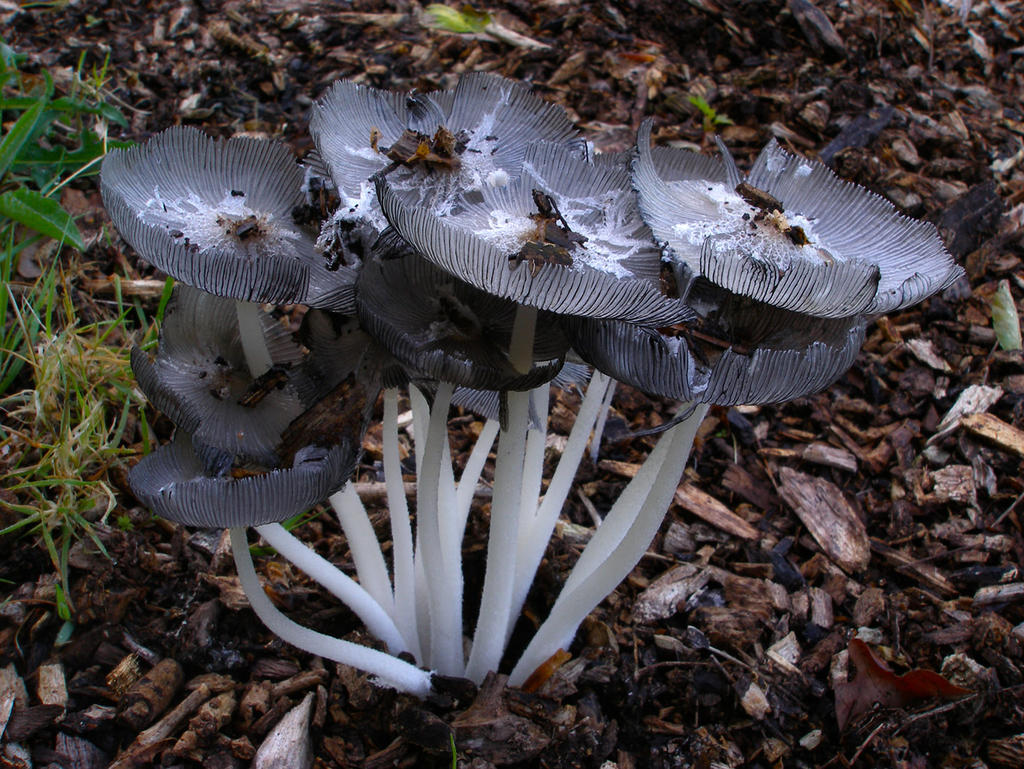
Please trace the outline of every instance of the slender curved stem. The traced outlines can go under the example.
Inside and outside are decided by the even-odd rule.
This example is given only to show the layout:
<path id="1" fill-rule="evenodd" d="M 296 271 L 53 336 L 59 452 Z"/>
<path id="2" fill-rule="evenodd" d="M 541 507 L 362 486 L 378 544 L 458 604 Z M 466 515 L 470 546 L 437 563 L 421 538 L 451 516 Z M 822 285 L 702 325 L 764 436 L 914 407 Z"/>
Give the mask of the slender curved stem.
<path id="1" fill-rule="evenodd" d="M 239 527 L 230 529 L 232 549 L 241 584 L 254 611 L 264 624 L 276 635 L 294 646 L 308 652 L 370 673 L 378 677 L 381 684 L 424 698 L 429 694 L 431 686 L 431 674 L 391 655 L 332 637 L 302 626 L 287 617 L 274 606 L 265 593 L 256 572 L 249 550 L 245 528 Z"/>
<path id="2" fill-rule="evenodd" d="M 373 635 L 386 643 L 390 652 L 397 655 L 409 648 L 395 623 L 384 608 L 360 585 L 345 574 L 329 561 L 314 551 L 279 524 L 275 523 L 255 527 L 256 531 L 284 558 L 302 570 L 340 600 L 354 612 Z"/>
<path id="3" fill-rule="evenodd" d="M 512 365 L 517 371 L 524 373 L 528 372 L 532 366 L 535 332 L 538 313 L 536 308 L 519 305 L 516 310 L 513 326 L 509 351 L 509 359 Z"/>
<path id="4" fill-rule="evenodd" d="M 452 561 L 444 546 L 439 506 L 442 475 L 441 464 L 447 439 L 447 419 L 449 406 L 454 386 L 441 382 L 438 386 L 429 420 L 421 468 L 417 482 L 417 533 L 425 575 L 426 588 L 429 594 L 430 618 L 430 664 L 445 675 L 462 675 L 463 667 L 461 599 L 461 586 L 462 582 L 461 559 Z"/>
<path id="5" fill-rule="evenodd" d="M 464 532 L 476 488 L 482 471 L 495 440 L 499 432 L 499 423 L 493 419 L 486 421 L 465 465 L 459 480 L 456 497 L 456 509 L 460 520 L 459 529 Z"/>
<path id="6" fill-rule="evenodd" d="M 384 394 L 384 409 L 382 429 L 382 453 L 392 538 L 393 577 L 395 610 L 394 619 L 413 654 L 416 659 L 423 659 L 419 641 L 416 618 L 416 583 L 413 542 L 408 503 L 405 493 L 398 443 L 398 393 L 396 388 L 388 388 Z"/>
<path id="7" fill-rule="evenodd" d="M 590 382 L 571 431 L 565 448 L 549 483 L 547 491 L 534 515 L 525 522 L 519 532 L 517 566 L 512 604 L 506 638 L 511 632 L 516 619 L 521 611 L 534 576 L 543 556 L 555 525 L 567 497 L 590 435 L 612 380 L 602 373 L 595 371 Z"/>
<path id="8" fill-rule="evenodd" d="M 385 560 L 377 537 L 362 502 L 352 484 L 348 483 L 342 489 L 331 496 L 330 501 L 338 515 L 344 533 L 349 544 L 359 581 L 373 598 L 393 616 L 394 610 L 394 598 Z"/>
<path id="9" fill-rule="evenodd" d="M 517 542 L 523 480 L 523 463 L 529 417 L 530 392 L 509 392 L 504 395 L 508 404 L 508 427 L 500 435 L 495 470 L 494 492 L 492 500 L 485 576 L 480 609 L 472 647 L 465 673 L 466 677 L 479 682 L 488 671 L 497 669 L 505 644 L 505 632 L 511 607 L 517 550 L 512 544 Z"/>
<path id="10" fill-rule="evenodd" d="M 265 373 L 274 365 L 265 339 L 261 318 L 261 310 L 258 304 L 245 301 L 236 301 L 235 305 L 241 345 L 248 369 L 252 376 L 257 377 Z"/>
<path id="11" fill-rule="evenodd" d="M 702 404 L 686 419 L 663 435 L 654 451 L 617 501 L 580 557 L 548 617 L 538 630 L 510 675 L 511 685 L 521 685 L 532 672 L 555 652 L 569 643 L 580 623 L 629 573 L 642 557 L 658 529 L 670 504 L 689 455 L 696 432 L 709 406 Z M 651 463 L 651 471 L 645 473 Z"/>

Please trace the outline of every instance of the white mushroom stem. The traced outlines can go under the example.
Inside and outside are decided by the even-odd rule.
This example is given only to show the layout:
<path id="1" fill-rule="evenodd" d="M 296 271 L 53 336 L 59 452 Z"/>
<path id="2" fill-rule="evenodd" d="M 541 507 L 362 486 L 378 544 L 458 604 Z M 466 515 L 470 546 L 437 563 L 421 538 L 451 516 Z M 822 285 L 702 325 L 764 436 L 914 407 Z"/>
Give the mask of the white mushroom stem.
<path id="1" fill-rule="evenodd" d="M 591 442 L 590 455 L 592 460 L 596 463 L 609 411 L 616 387 L 616 381 L 610 380 L 608 387 L 598 413 L 596 425 L 594 427 L 594 433 Z"/>
<path id="2" fill-rule="evenodd" d="M 346 605 L 356 614 L 371 633 L 385 643 L 392 654 L 397 654 L 410 649 L 388 612 L 364 588 L 342 572 L 333 564 L 292 535 L 280 524 L 275 523 L 255 527 L 257 532 L 283 557 L 303 571 Z"/>
<path id="3" fill-rule="evenodd" d="M 689 417 L 663 435 L 643 466 L 617 500 L 577 562 L 545 622 L 540 627 L 510 675 L 510 685 L 519 686 L 542 664 L 561 648 L 568 646 L 581 622 L 630 572 L 641 559 L 659 527 L 674 495 L 691 449 L 696 432 L 709 407 L 701 403 Z"/>
<path id="4" fill-rule="evenodd" d="M 390 388 L 385 391 L 382 430 L 382 456 L 392 536 L 393 579 L 395 611 L 394 619 L 416 659 L 422 659 L 416 620 L 416 585 L 414 551 L 408 504 L 404 488 L 398 439 L 398 389 Z"/>
<path id="5" fill-rule="evenodd" d="M 464 662 L 462 644 L 462 581 L 461 558 L 453 558 L 445 531 L 448 524 L 441 520 L 442 511 L 439 507 L 440 501 L 453 499 L 454 495 L 444 494 L 439 486 L 448 478 L 442 470 L 442 461 L 447 455 L 447 417 L 454 386 L 443 382 L 438 385 L 429 420 L 421 467 L 417 482 L 417 537 L 424 569 L 425 587 L 429 597 L 430 617 L 429 661 L 433 668 L 445 675 L 462 675 Z"/>
<path id="6" fill-rule="evenodd" d="M 256 573 L 249 549 L 245 528 L 239 527 L 230 529 L 232 549 L 239 578 L 251 606 L 262 622 L 276 635 L 296 647 L 330 660 L 351 666 L 377 676 L 382 684 L 422 698 L 427 696 L 431 687 L 431 674 L 391 655 L 329 636 L 299 625 L 279 611 L 268 598 Z"/>
<path id="7" fill-rule="evenodd" d="M 365 508 L 352 483 L 347 483 L 341 490 L 330 496 L 329 500 L 338 515 L 341 526 L 348 542 L 359 580 L 368 593 L 392 616 L 394 611 L 394 599 L 385 561 L 376 535 Z"/>
<path id="8" fill-rule="evenodd" d="M 499 423 L 494 420 L 487 420 L 484 425 L 465 464 L 457 489 L 456 500 L 456 507 L 459 518 L 459 529 L 464 532 L 468 516 L 472 506 L 472 501 L 483 469 L 500 428 Z"/>
<path id="9" fill-rule="evenodd" d="M 534 308 L 523 305 L 519 305 L 516 310 L 509 349 L 509 359 L 513 367 L 521 373 L 529 372 L 532 366 L 533 358 L 533 349 L 538 311 Z"/>
<path id="10" fill-rule="evenodd" d="M 605 394 L 613 388 L 614 382 L 607 375 L 594 371 L 561 457 L 548 485 L 547 492 L 533 514 L 524 518 L 524 522 L 519 531 L 517 566 L 514 582 L 513 600 L 506 630 L 506 639 L 511 634 L 561 511 L 567 498 L 595 422 L 604 407 Z"/>
<path id="11" fill-rule="evenodd" d="M 509 392 L 501 396 L 507 399 L 507 429 L 500 433 L 495 469 L 485 574 L 480 610 L 472 647 L 465 675 L 472 680 L 481 680 L 488 671 L 497 670 L 505 644 L 505 629 L 511 605 L 516 563 L 518 533 L 523 485 L 524 458 L 531 397 L 530 392 Z"/>
<path id="12" fill-rule="evenodd" d="M 235 304 L 241 344 L 246 363 L 250 373 L 253 377 L 257 377 L 265 373 L 274 365 L 265 338 L 261 317 L 262 311 L 257 303 L 236 300 Z"/>

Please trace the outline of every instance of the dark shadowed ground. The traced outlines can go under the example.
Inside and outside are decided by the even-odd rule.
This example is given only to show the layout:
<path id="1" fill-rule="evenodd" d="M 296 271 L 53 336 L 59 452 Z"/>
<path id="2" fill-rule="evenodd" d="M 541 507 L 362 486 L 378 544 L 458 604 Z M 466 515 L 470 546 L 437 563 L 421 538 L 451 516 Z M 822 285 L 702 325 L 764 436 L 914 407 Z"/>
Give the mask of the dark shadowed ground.
<path id="1" fill-rule="evenodd" d="M 26 684 L 6 725 L 4 766 L 20 766 L 10 742 L 26 747 L 36 766 L 103 767 L 123 751 L 121 765 L 241 767 L 287 710 L 312 692 L 315 767 L 450 766 L 453 732 L 460 766 L 585 767 L 1024 767 L 1024 578 L 1022 574 L 1024 367 L 1020 353 L 998 350 L 988 300 L 1004 279 L 1019 309 L 1024 295 L 1024 2 L 980 0 L 963 19 L 960 1 L 727 0 L 503 3 L 479 8 L 543 48 L 427 29 L 415 2 L 171 2 L 81 3 L 16 12 L 0 1 L 6 42 L 52 72 L 110 59 L 110 87 L 131 121 L 122 137 L 140 141 L 170 124 L 189 123 L 223 136 L 244 132 L 285 138 L 300 155 L 311 148 L 304 121 L 311 101 L 338 77 L 399 89 L 450 87 L 461 72 L 487 70 L 527 80 L 538 93 L 565 106 L 600 151 L 629 147 L 642 118 L 654 116 L 656 140 L 712 150 L 715 128 L 745 168 L 771 136 L 939 226 L 968 278 L 921 305 L 877 322 L 854 369 L 825 393 L 777 407 L 712 409 L 684 484 L 649 555 L 581 629 L 568 661 L 534 693 L 453 686 L 425 704 L 371 687 L 362 675 L 321 663 L 276 642 L 247 609 L 218 537 L 152 520 L 126 489 L 124 466 L 108 468 L 124 527 L 96 526 L 110 559 L 79 545 L 70 554 L 74 633 L 58 647 L 51 562 L 31 538 L 2 540 L 0 631 L 4 697 Z M 593 524 L 584 501 L 605 510 L 654 439 L 614 442 L 615 437 L 659 423 L 672 405 L 621 389 L 600 461 L 580 468 L 579 487 L 531 596 L 527 623 L 542 616 Z M 92 179 L 69 192 L 90 242 L 72 300 L 86 313 L 105 313 L 112 274 L 143 281 L 129 288 L 152 310 L 163 282 L 110 232 Z M 360 634 L 352 616 L 319 593 L 299 573 L 274 566 L 264 572 L 280 605 L 313 626 Z M 184 683 L 138 718 L 118 716 L 132 652 L 142 673 L 163 656 L 181 662 Z M 224 694 L 147 746 L 132 744 L 140 730 L 191 695 L 193 707 Z M 299 531 L 342 565 L 351 561 L 335 520 L 323 515 Z M 475 512 L 466 544 L 471 579 L 479 576 L 487 518 Z M 854 635 L 897 672 L 928 669 L 944 677 L 897 679 L 869 659 Z M 912 696 L 921 683 L 970 690 L 962 699 Z M 552 426 L 564 435 L 576 396 L 564 394 Z M 39 686 L 57 677 L 66 682 L 66 695 L 41 697 Z M 467 416 L 452 427 L 456 451 L 475 426 Z M 380 439 L 371 432 L 364 461 L 371 479 Z M 962 418 L 943 419 L 958 400 L 974 404 Z M 150 412 L 147 421 L 165 438 L 170 425 Z M 132 427 L 125 444 L 141 450 L 141 433 Z"/>

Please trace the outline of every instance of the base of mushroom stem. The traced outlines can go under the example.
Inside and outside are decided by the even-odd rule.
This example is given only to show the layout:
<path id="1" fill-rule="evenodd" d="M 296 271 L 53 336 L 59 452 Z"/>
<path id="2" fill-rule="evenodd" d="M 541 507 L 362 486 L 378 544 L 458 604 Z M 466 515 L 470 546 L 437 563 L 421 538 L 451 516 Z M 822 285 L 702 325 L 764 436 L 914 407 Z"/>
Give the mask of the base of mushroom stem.
<path id="1" fill-rule="evenodd" d="M 591 382 L 561 460 L 548 485 L 548 494 L 537 502 L 539 469 L 524 465 L 543 461 L 543 453 L 523 449 L 526 426 L 505 428 L 519 434 L 504 442 L 517 450 L 498 451 L 499 462 L 507 463 L 500 473 L 502 505 L 495 498 L 491 516 L 505 516 L 505 522 L 492 520 L 492 526 L 518 540 L 517 546 L 489 556 L 481 603 L 491 606 L 489 613 L 480 612 L 473 645 L 468 663 L 462 662 L 463 633 L 434 627 L 434 607 L 443 606 L 446 581 L 432 592 L 426 574 L 445 575 L 451 568 L 423 562 L 430 557 L 451 555 L 451 546 L 416 546 L 417 601 L 429 601 L 425 612 L 417 605 L 414 616 L 405 616 L 389 589 L 366 590 L 339 571 L 337 576 L 324 572 L 333 567 L 304 544 L 299 548 L 273 528 L 271 539 L 288 547 L 279 547 L 285 557 L 356 611 L 348 596 L 358 596 L 358 616 L 371 618 L 394 654 L 427 646 L 426 654 L 416 653 L 416 659 L 446 675 L 466 676 L 479 683 L 500 661 L 534 573 L 542 557 L 611 382 L 599 373 Z M 674 496 L 698 428 L 708 409 L 701 404 L 684 420 L 664 433 L 642 467 L 622 492 L 575 564 L 549 615 L 512 669 L 510 683 L 521 685 L 561 649 L 568 647 L 583 619 L 632 571 L 653 539 Z M 275 609 L 263 591 L 249 555 L 244 529 L 232 530 L 232 542 L 242 584 L 256 613 L 274 633 L 301 649 L 374 674 L 382 684 L 423 696 L 429 689 L 429 673 L 387 654 L 346 642 L 300 626 Z M 433 452 L 425 471 L 442 489 L 422 489 L 418 494 L 421 504 L 436 505 L 440 497 L 469 502 L 471 495 L 459 494 L 457 486 L 477 483 L 481 462 L 469 461 L 474 477 L 463 477 L 457 485 L 451 472 L 437 470 L 438 458 L 451 464 L 447 432 L 437 428 L 440 412 L 428 420 L 436 425 L 429 438 L 438 445 L 427 447 L 417 440 L 417 452 Z M 528 394 L 522 394 L 514 411 L 516 421 L 529 419 Z M 437 516 L 427 516 L 438 528 L 452 536 Z M 356 563 L 377 563 L 377 553 Z M 489 450 L 494 432 L 489 432 L 483 451 Z M 351 520 L 359 512 L 353 509 L 346 513 Z M 461 596 L 461 567 L 458 563 L 459 591 Z M 381 580 L 376 568 L 371 582 Z M 452 618 L 439 617 L 447 627 Z M 458 644 L 457 654 L 447 648 Z M 499 596 L 493 585 L 503 586 Z M 364 586 L 367 575 L 358 574 Z"/>

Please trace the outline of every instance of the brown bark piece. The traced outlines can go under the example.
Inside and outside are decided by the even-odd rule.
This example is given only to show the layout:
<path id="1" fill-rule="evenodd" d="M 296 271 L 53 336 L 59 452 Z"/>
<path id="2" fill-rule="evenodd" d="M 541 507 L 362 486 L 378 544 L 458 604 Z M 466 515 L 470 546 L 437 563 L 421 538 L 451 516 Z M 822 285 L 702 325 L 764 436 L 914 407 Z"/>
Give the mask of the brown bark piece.
<path id="1" fill-rule="evenodd" d="M 632 614 L 635 623 L 648 624 L 667 618 L 675 614 L 679 605 L 707 584 L 711 574 L 706 570 L 696 565 L 687 563 L 674 567 L 660 577 L 641 593 L 634 605 Z"/>
<path id="2" fill-rule="evenodd" d="M 120 716 L 123 721 L 137 730 L 153 722 L 169 705 L 184 679 L 184 673 L 180 664 L 173 659 L 167 658 L 160 662 L 150 671 L 132 685 L 125 695 L 122 712 Z"/>
<path id="3" fill-rule="evenodd" d="M 543 751 L 550 741 L 542 729 L 528 719 L 512 714 L 504 703 L 504 690 L 507 677 L 490 673 L 482 683 L 477 697 L 469 708 L 452 721 L 458 749 L 468 751 L 495 764 L 507 764 L 528 760 Z"/>
<path id="4" fill-rule="evenodd" d="M 783 466 L 780 470 L 780 494 L 807 527 L 814 539 L 828 556 L 847 572 L 855 573 L 865 569 L 870 559 L 870 545 L 865 526 L 853 508 L 836 485 L 822 478 L 816 478 Z"/>
<path id="5" fill-rule="evenodd" d="M 758 538 L 758 533 L 756 529 L 729 509 L 720 501 L 689 483 L 685 482 L 678 487 L 675 494 L 675 501 L 685 509 L 710 524 L 740 538 L 752 540 Z"/>
<path id="6" fill-rule="evenodd" d="M 961 423 L 969 432 L 990 441 L 1002 449 L 1012 452 L 1024 458 L 1024 430 L 1015 427 L 988 413 L 978 413 L 964 416 Z"/>

